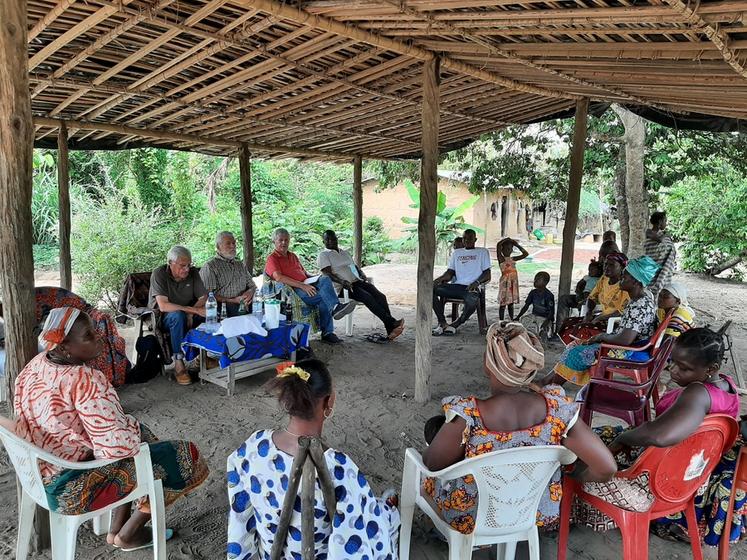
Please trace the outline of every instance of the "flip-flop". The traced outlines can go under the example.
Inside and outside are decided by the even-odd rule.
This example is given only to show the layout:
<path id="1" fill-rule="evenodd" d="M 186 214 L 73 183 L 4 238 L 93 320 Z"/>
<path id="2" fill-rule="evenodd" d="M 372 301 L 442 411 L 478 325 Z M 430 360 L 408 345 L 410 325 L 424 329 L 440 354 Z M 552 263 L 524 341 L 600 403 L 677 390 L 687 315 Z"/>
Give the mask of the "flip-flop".
<path id="1" fill-rule="evenodd" d="M 390 342 L 390 338 L 380 333 L 371 333 L 373 334 L 366 335 L 365 338 L 368 342 L 379 344 L 386 344 Z"/>
<path id="2" fill-rule="evenodd" d="M 396 326 L 388 336 L 389 340 L 393 340 L 400 336 L 403 332 L 405 327 L 404 319 L 401 319 L 397 327 Z"/>
<path id="3" fill-rule="evenodd" d="M 444 333 L 444 328 L 440 326 L 438 326 L 432 329 L 432 336 L 442 336 Z"/>
<path id="4" fill-rule="evenodd" d="M 139 546 L 128 548 L 122 548 L 112 545 L 124 552 L 132 552 L 149 548 L 153 546 L 153 541 L 149 541 L 151 542 Z M 173 537 L 174 533 L 173 529 L 167 528 L 165 531 L 165 540 L 168 541 Z"/>
<path id="5" fill-rule="evenodd" d="M 455 327 L 451 326 L 446 326 L 443 330 L 443 335 L 447 336 L 451 336 L 455 335 L 457 331 Z"/>

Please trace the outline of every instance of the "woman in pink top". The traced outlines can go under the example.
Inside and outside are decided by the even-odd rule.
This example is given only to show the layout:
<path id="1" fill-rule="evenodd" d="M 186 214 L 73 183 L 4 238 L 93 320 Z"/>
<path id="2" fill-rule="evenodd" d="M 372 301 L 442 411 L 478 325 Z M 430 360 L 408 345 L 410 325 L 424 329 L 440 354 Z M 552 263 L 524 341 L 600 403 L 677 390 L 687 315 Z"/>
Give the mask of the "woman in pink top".
<path id="1" fill-rule="evenodd" d="M 165 502 L 169 504 L 198 486 L 207 478 L 208 469 L 195 444 L 183 441 L 157 441 L 147 428 L 123 411 L 117 394 L 104 373 L 86 365 L 101 352 L 102 342 L 89 316 L 76 308 L 64 307 L 50 311 L 40 338 L 47 350 L 33 358 L 20 373 L 16 381 L 14 399 L 16 417 L 15 430 L 18 435 L 62 459 L 79 462 L 95 459 L 120 459 L 104 467 L 88 470 L 59 470 L 48 464 L 40 466 L 50 509 L 63 514 L 78 514 L 98 509 L 124 498 L 134 487 L 136 481 L 133 457 L 138 452 L 141 442 L 148 442 L 155 477 L 162 480 Z M 151 546 L 151 531 L 144 531 L 144 525 L 150 518 L 148 502 L 142 502 L 134 513 L 128 503 L 115 510 L 107 540 L 111 544 L 126 551 Z"/>
<path id="2" fill-rule="evenodd" d="M 656 419 L 633 429 L 623 430 L 606 427 L 598 429 L 603 440 L 613 433 L 618 434 L 608 446 L 615 457 L 625 451 L 635 456 L 647 446 L 668 447 L 676 445 L 691 435 L 709 414 L 725 414 L 739 419 L 739 395 L 731 378 L 718 371 L 724 360 L 725 345 L 722 331 L 715 332 L 707 328 L 694 328 L 680 335 L 673 346 L 670 369 L 671 379 L 681 387 L 667 392 L 656 405 Z M 706 491 L 696 497 L 696 513 L 706 545 L 717 546 L 721 535 L 739 448 L 743 442 L 738 441 L 736 446 L 724 456 L 712 475 Z M 585 490 L 607 501 L 633 511 L 645 511 L 653 500 L 647 481 L 641 478 L 634 480 L 614 479 L 608 483 L 587 483 Z M 687 536 L 686 521 L 681 513 L 656 520 L 651 528 L 661 536 L 679 539 Z M 593 521 L 589 516 L 589 510 L 577 512 L 577 519 L 596 529 L 611 528 L 610 524 L 598 517 Z M 741 532 L 745 497 L 735 503 L 735 528 L 731 535 L 738 540 Z"/>

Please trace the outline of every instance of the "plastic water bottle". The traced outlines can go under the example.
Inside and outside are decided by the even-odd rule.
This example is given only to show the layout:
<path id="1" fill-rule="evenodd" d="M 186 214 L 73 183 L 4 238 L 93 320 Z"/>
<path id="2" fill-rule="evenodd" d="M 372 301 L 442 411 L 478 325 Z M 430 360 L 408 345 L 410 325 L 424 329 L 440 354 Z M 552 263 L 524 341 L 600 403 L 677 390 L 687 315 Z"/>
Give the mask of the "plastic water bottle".
<path id="1" fill-rule="evenodd" d="M 217 301 L 213 293 L 214 292 L 209 292 L 208 298 L 205 305 L 206 315 L 206 320 L 207 330 L 212 333 L 218 330 L 218 320 Z"/>
<path id="2" fill-rule="evenodd" d="M 255 293 L 252 302 L 252 313 L 261 323 L 263 318 L 263 303 L 264 297 L 259 293 Z"/>

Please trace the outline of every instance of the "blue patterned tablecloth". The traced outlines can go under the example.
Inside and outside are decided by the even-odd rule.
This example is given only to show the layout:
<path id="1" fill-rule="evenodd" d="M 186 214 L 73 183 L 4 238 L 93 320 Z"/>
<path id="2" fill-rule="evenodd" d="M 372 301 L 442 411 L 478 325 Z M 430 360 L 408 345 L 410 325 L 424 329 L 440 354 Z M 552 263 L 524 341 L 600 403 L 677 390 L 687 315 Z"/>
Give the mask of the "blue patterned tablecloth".
<path id="1" fill-rule="evenodd" d="M 219 362 L 221 367 L 227 367 L 233 363 L 270 357 L 287 358 L 293 352 L 299 349 L 308 347 L 308 339 L 310 328 L 307 323 L 295 323 L 289 324 L 281 324 L 278 328 L 269 330 L 267 336 L 263 337 L 257 334 L 251 334 L 227 338 L 222 335 L 214 335 L 194 328 L 188 332 L 182 344 L 182 348 L 187 360 L 191 360 L 198 355 L 200 348 L 220 356 Z"/>

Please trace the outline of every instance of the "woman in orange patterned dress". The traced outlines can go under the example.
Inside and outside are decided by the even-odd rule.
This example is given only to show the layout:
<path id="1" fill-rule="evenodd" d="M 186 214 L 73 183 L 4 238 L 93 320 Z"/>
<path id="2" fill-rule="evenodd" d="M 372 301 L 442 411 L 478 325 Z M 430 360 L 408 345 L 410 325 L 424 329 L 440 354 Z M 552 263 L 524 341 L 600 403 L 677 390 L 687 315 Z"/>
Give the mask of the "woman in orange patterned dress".
<path id="1" fill-rule="evenodd" d="M 491 396 L 485 400 L 472 397 L 448 397 L 442 402 L 447 419 L 423 455 L 423 461 L 430 470 L 436 471 L 468 458 L 492 451 L 530 445 L 563 445 L 575 453 L 580 459 L 574 475 L 583 480 L 608 481 L 616 473 L 616 465 L 614 459 L 603 443 L 578 416 L 578 404 L 566 397 L 561 386 L 538 387 L 530 383 L 538 370 L 544 366 L 544 354 L 538 339 L 518 323 L 496 324 L 488 330 L 484 368 L 490 382 Z M 426 479 L 423 489 L 445 521 L 458 531 L 468 534 L 474 530 L 478 488 L 471 476 L 455 480 Z M 538 526 L 553 528 L 557 525 L 561 495 L 560 471 L 553 478 L 540 503 L 537 519 Z"/>
<path id="2" fill-rule="evenodd" d="M 186 441 L 157 441 L 147 428 L 123 411 L 117 393 L 103 373 L 87 365 L 101 352 L 102 342 L 89 315 L 70 306 L 51 310 L 39 339 L 47 349 L 31 360 L 16 379 L 14 401 L 16 434 L 62 459 L 77 462 L 95 459 L 120 459 L 101 468 L 86 470 L 59 470 L 46 463 L 40 467 L 50 509 L 62 514 L 78 514 L 98 509 L 122 499 L 133 489 L 136 482 L 133 456 L 137 454 L 142 441 L 148 443 L 155 477 L 162 480 L 165 503 L 169 504 L 199 486 L 208 476 L 207 465 L 194 444 Z M 129 503 L 114 510 L 107 542 L 126 551 L 151 546 L 151 532 L 143 529 L 150 517 L 148 502 L 141 502 L 133 513 Z"/>

